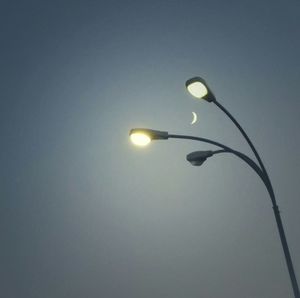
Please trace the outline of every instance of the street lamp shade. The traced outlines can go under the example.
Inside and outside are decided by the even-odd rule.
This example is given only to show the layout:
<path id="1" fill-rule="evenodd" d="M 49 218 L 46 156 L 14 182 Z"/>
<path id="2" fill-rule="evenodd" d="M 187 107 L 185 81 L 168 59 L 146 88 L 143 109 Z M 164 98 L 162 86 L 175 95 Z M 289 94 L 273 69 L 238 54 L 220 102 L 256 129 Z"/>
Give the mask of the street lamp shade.
<path id="1" fill-rule="evenodd" d="M 196 166 L 200 166 L 205 162 L 207 158 L 212 156 L 213 155 L 213 151 L 196 151 L 187 155 L 186 158 L 192 165 Z"/>
<path id="2" fill-rule="evenodd" d="M 150 140 L 168 139 L 168 132 L 155 130 L 143 128 L 133 128 L 135 129 L 131 129 L 129 133 L 130 139 L 131 140 L 133 144 L 143 147 L 147 145 L 152 141 Z"/>
<path id="3" fill-rule="evenodd" d="M 205 80 L 200 77 L 194 77 L 186 81 L 186 84 L 185 84 L 188 91 L 193 97 L 200 99 L 204 99 L 209 102 L 215 101 L 216 100 L 215 97 L 209 88 Z"/>

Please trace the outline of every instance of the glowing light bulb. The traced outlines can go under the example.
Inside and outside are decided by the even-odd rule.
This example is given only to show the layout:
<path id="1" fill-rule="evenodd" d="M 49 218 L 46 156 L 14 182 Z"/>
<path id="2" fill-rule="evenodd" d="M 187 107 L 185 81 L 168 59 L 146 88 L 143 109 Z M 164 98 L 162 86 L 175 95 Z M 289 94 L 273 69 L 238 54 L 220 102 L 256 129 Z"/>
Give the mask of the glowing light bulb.
<path id="1" fill-rule="evenodd" d="M 185 85 L 187 89 L 188 92 L 194 97 L 199 99 L 203 99 L 209 102 L 217 101 L 215 97 L 206 83 L 205 80 L 200 77 L 195 77 L 186 81 Z"/>
<path id="2" fill-rule="evenodd" d="M 142 132 L 135 132 L 130 135 L 130 138 L 133 144 L 143 147 L 147 145 L 151 142 L 151 138 L 146 134 Z"/>
<path id="3" fill-rule="evenodd" d="M 197 98 L 202 98 L 209 93 L 206 87 L 202 82 L 197 81 L 192 83 L 187 86 L 187 89 L 191 95 Z"/>

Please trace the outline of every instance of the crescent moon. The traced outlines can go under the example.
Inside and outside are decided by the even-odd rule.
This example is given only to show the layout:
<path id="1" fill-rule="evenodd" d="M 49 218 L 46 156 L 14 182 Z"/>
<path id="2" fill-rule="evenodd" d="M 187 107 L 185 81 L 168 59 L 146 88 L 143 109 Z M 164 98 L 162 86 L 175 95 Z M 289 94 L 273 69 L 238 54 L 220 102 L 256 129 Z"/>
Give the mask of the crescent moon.
<path id="1" fill-rule="evenodd" d="M 196 123 L 197 119 L 197 114 L 194 112 L 192 112 L 193 118 L 192 122 L 189 124 L 194 125 L 192 124 Z"/>

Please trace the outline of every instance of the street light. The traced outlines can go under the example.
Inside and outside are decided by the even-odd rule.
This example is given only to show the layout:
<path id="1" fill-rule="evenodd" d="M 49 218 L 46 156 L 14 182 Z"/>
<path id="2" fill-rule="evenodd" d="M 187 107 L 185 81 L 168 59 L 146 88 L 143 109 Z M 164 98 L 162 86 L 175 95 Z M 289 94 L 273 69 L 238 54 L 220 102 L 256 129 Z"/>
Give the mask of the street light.
<path id="1" fill-rule="evenodd" d="M 216 151 L 215 152 L 210 150 L 208 151 L 198 151 L 190 153 L 186 156 L 187 161 L 189 161 L 192 165 L 197 166 L 201 166 L 209 157 L 213 156 Z M 221 151 L 223 151 L 222 149 Z"/>
<path id="2" fill-rule="evenodd" d="M 200 99 L 204 99 L 209 102 L 215 101 L 216 100 L 215 97 L 205 81 L 205 80 L 200 77 L 194 77 L 186 81 L 186 84 L 185 84 L 188 91 L 193 97 Z"/>
<path id="3" fill-rule="evenodd" d="M 211 151 L 201 151 L 193 152 L 187 155 L 187 160 L 192 164 L 198 166 L 203 164 L 207 158 L 219 153 L 232 153 L 248 164 L 259 176 L 265 185 L 270 196 L 279 234 L 286 261 L 295 298 L 300 298 L 299 288 L 294 270 L 292 261 L 289 250 L 278 206 L 276 200 L 272 184 L 264 165 L 258 153 L 250 139 L 244 130 L 241 126 L 228 110 L 223 107 L 216 99 L 204 79 L 197 76 L 186 81 L 186 88 L 191 95 L 199 99 L 203 99 L 209 102 L 212 102 L 226 114 L 239 130 L 247 142 L 255 156 L 258 164 L 248 156 L 227 146 L 212 140 L 198 137 L 182 135 L 168 134 L 168 132 L 148 129 L 132 129 L 130 132 L 130 139 L 136 144 L 140 142 L 135 142 L 136 139 L 143 139 L 145 144 L 149 144 L 151 140 L 167 139 L 172 138 L 196 140 L 214 145 L 222 148 L 221 150 Z"/>
<path id="4" fill-rule="evenodd" d="M 135 128 L 130 131 L 130 138 L 133 144 L 143 147 L 148 145 L 152 140 L 167 139 L 168 137 L 168 133 L 163 131 L 159 131 L 150 129 L 140 128 Z"/>

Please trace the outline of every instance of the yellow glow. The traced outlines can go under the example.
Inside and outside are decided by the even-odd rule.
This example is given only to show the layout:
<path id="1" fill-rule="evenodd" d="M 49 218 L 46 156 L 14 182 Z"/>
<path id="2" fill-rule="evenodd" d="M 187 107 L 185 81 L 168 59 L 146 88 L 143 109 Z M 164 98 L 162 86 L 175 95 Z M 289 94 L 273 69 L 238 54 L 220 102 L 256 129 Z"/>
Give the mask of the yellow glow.
<path id="1" fill-rule="evenodd" d="M 131 141 L 136 145 L 140 146 L 144 146 L 148 145 L 151 141 L 151 138 L 146 134 L 141 132 L 135 132 L 137 133 L 132 133 L 130 136 Z"/>
<path id="2" fill-rule="evenodd" d="M 203 83 L 199 82 L 194 82 L 190 84 L 187 87 L 188 90 L 191 95 L 197 98 L 203 98 L 206 94 L 207 96 L 208 91 L 206 87 Z"/>

